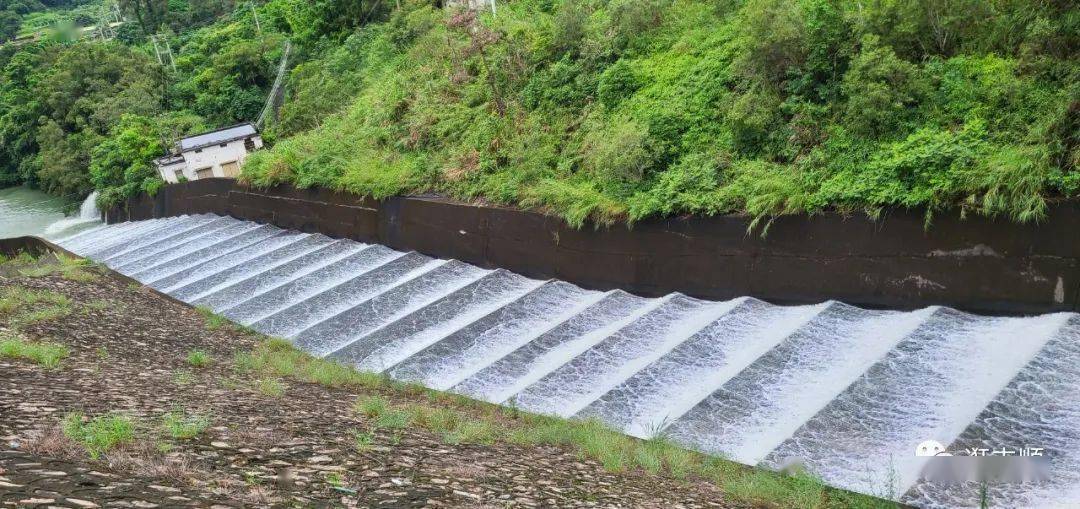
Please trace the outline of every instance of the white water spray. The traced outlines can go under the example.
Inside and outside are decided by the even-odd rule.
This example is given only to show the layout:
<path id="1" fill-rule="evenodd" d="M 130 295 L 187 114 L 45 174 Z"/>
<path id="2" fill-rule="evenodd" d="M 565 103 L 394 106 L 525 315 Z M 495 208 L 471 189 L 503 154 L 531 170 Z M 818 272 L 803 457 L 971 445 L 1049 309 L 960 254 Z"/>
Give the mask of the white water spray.
<path id="1" fill-rule="evenodd" d="M 95 190 L 84 200 L 80 207 L 78 215 L 73 216 L 62 219 L 53 223 L 47 227 L 44 233 L 48 237 L 55 237 L 60 234 L 77 227 L 94 223 L 100 222 L 101 213 L 96 204 L 99 193 Z"/>

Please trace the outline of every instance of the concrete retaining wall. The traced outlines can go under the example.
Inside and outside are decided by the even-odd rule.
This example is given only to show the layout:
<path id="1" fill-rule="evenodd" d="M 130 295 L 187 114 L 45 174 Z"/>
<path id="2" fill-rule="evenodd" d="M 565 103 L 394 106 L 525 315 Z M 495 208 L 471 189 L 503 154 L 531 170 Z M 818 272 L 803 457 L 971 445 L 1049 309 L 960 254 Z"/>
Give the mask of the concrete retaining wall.
<path id="1" fill-rule="evenodd" d="M 106 214 L 110 222 L 210 212 L 305 231 L 375 243 L 445 258 L 455 258 L 485 267 L 500 267 L 536 278 L 557 278 L 595 289 L 619 288 L 650 297 L 676 291 L 701 298 L 720 299 L 748 295 L 779 303 L 806 303 L 834 299 L 862 306 L 908 308 L 939 304 L 976 312 L 1009 314 L 1077 310 L 1080 293 L 1080 237 L 1073 233 L 1072 225 L 1080 223 L 1080 205 L 1070 203 L 1056 206 L 1049 221 L 1038 225 L 1021 225 L 979 217 L 964 220 L 942 216 L 925 232 L 922 214 L 896 211 L 879 221 L 831 214 L 778 218 L 765 237 L 747 233 L 748 218 L 736 215 L 649 221 L 626 227 L 573 229 L 557 218 L 520 210 L 470 205 L 435 198 L 397 197 L 379 201 L 323 190 L 300 190 L 286 186 L 265 190 L 247 188 L 227 179 L 210 179 L 167 186 L 154 197 L 141 196 Z"/>
<path id="2" fill-rule="evenodd" d="M 7 257 L 13 257 L 25 252 L 37 256 L 52 252 L 66 254 L 64 255 L 75 256 L 66 250 L 48 241 L 38 237 L 28 236 L 22 237 L 6 238 L 0 239 L 0 255 Z"/>

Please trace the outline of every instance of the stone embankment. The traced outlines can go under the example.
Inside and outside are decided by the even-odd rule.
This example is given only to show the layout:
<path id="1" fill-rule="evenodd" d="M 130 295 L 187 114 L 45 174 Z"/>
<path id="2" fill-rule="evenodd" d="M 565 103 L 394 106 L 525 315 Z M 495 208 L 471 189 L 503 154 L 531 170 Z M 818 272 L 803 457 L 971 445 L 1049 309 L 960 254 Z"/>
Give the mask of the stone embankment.
<path id="1" fill-rule="evenodd" d="M 612 473 L 568 447 L 455 443 L 429 430 L 415 427 L 380 427 L 353 406 L 361 392 L 283 379 L 269 380 L 237 369 L 237 353 L 251 350 L 261 339 L 229 325 L 216 324 L 200 313 L 115 277 L 73 267 L 50 269 L 10 267 L 0 266 L 0 341 L 46 342 L 66 349 L 67 355 L 52 369 L 11 355 L 0 355 L 0 507 L 299 506 L 398 507 L 732 507 L 718 487 L 703 481 L 681 480 L 635 471 Z M 83 443 L 72 440 L 72 422 L 87 428 L 100 416 L 119 416 L 134 427 L 127 438 L 92 457 Z"/>

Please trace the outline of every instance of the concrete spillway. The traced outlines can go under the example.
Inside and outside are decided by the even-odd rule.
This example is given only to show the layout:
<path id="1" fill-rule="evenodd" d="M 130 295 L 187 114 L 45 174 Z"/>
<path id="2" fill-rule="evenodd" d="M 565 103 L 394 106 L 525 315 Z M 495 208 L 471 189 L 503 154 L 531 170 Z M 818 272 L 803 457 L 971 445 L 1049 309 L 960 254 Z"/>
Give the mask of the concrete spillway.
<path id="1" fill-rule="evenodd" d="M 1080 503 L 1080 462 L 1073 453 L 1080 448 L 1080 316 L 1064 313 L 1033 317 L 982 317 L 936 307 L 907 312 L 862 309 L 833 301 L 807 306 L 776 306 L 749 297 L 714 303 L 676 294 L 650 300 L 619 291 L 592 292 L 558 280 L 537 281 L 503 270 L 487 270 L 464 263 L 210 215 L 200 215 L 100 226 L 57 241 L 60 245 L 186 302 L 206 307 L 266 334 L 287 338 L 304 350 L 368 370 L 497 403 L 511 403 L 526 410 L 569 417 L 595 417 L 643 439 L 661 433 L 695 449 L 774 469 L 796 457 L 828 484 L 927 506 L 978 505 L 979 493 L 969 485 L 953 489 L 919 480 L 929 458 L 915 455 L 916 444 L 933 439 L 955 450 L 980 445 L 991 448 L 1040 447 L 1049 460 L 1050 480 L 991 488 L 992 502 L 1008 506 Z"/>

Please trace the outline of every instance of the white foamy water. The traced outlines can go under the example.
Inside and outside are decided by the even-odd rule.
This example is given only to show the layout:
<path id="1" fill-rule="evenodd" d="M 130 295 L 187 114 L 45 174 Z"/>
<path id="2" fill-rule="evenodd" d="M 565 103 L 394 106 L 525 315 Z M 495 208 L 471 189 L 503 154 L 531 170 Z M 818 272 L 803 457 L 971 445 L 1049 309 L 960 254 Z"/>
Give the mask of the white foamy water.
<path id="1" fill-rule="evenodd" d="M 1013 508 L 1080 505 L 1080 464 L 1072 453 L 1080 446 L 1080 317 L 1065 313 L 1034 317 L 983 317 L 935 307 L 906 312 L 862 309 L 837 302 L 803 306 L 777 306 L 748 297 L 714 303 L 677 294 L 647 300 L 621 291 L 595 292 L 560 281 L 537 281 L 507 272 L 370 245 L 293 232 L 217 216 L 201 215 L 98 227 L 60 239 L 61 244 L 190 303 L 204 305 L 264 333 L 285 336 L 301 349 L 393 377 L 542 413 L 595 418 L 643 438 L 660 433 L 691 448 L 775 468 L 794 458 L 832 485 L 928 507 L 977 506 L 977 493 L 918 480 L 926 459 L 914 456 L 915 445 L 930 438 L 960 449 L 992 442 L 1045 447 L 1051 452 L 1051 481 L 996 487 L 989 492 L 994 504 Z"/>
<path id="2" fill-rule="evenodd" d="M 57 221 L 49 225 L 44 231 L 45 237 L 53 237 L 61 235 L 72 230 L 101 222 L 101 213 L 97 207 L 96 203 L 99 193 L 95 190 L 85 199 L 81 205 L 77 215 Z"/>

